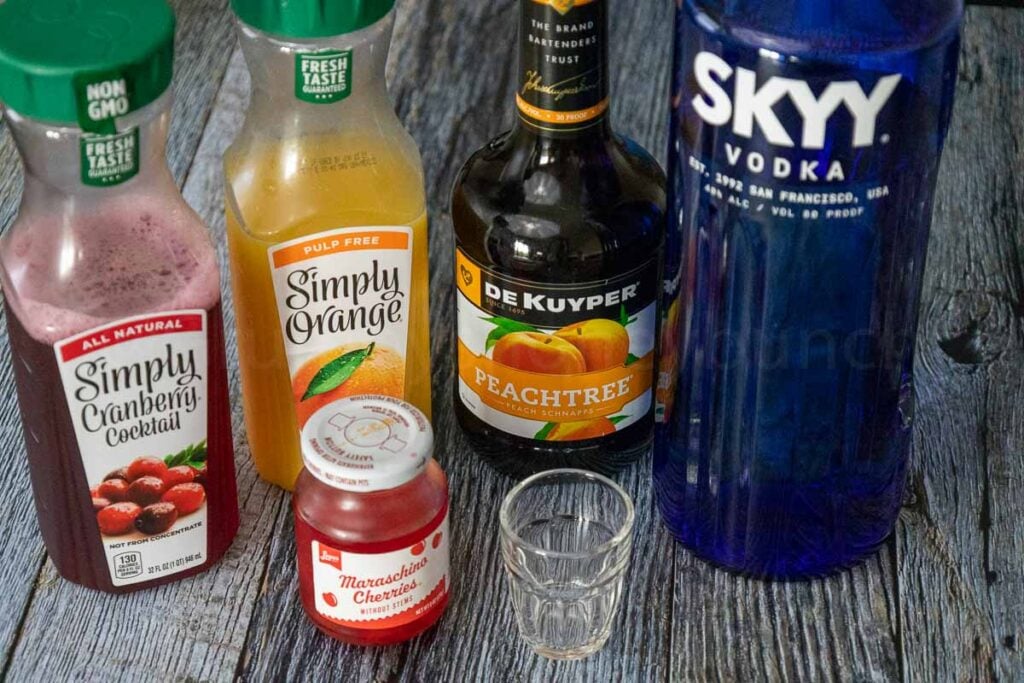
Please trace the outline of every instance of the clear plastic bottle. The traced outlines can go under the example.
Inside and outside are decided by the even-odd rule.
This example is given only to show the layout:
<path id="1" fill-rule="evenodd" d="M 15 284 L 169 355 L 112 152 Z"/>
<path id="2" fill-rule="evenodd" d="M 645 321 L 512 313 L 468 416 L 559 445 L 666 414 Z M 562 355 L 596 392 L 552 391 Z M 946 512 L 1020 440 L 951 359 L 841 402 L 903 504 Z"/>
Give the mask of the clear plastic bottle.
<path id="1" fill-rule="evenodd" d="M 416 145 L 399 121 L 387 92 L 384 74 L 393 24 L 393 0 L 326 4 L 308 0 L 234 0 L 232 6 L 239 18 L 238 34 L 252 77 L 252 98 L 243 129 L 225 156 L 227 218 L 247 429 L 254 461 L 262 478 L 289 489 L 302 466 L 298 435 L 302 425 L 320 406 L 346 396 L 374 393 L 406 399 L 430 415 L 427 219 L 421 160 Z M 337 364 L 356 368 L 341 384 L 311 384 L 324 367 Z M 370 283 L 365 291 L 354 293 L 361 283 Z"/>
<path id="2" fill-rule="evenodd" d="M 700 556 L 731 569 L 759 576 L 802 577 L 826 573 L 850 564 L 879 548 L 894 527 L 905 489 L 913 413 L 913 363 L 919 304 L 936 177 L 952 107 L 962 11 L 961 0 L 686 0 L 678 10 L 670 185 L 678 230 L 670 231 L 667 276 L 672 291 L 662 367 L 669 373 L 653 468 L 661 512 L 671 532 Z"/>
<path id="3" fill-rule="evenodd" d="M 25 166 L 25 186 L 18 217 L 0 240 L 0 260 L 6 317 L 39 524 L 48 551 L 62 577 L 89 587 L 117 593 L 152 586 L 205 570 L 225 553 L 237 531 L 238 515 L 217 258 L 204 224 L 183 200 L 165 161 L 169 119 L 174 17 L 164 0 L 82 0 L 56 14 L 52 3 L 10 0 L 0 6 L 0 96 L 7 105 L 6 118 Z"/>

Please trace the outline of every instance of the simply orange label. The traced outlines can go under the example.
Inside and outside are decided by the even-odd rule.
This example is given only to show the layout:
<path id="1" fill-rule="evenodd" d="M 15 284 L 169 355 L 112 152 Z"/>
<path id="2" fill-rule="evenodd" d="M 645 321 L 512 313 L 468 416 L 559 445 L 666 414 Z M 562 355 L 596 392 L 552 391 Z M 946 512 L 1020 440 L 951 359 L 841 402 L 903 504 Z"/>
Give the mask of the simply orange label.
<path id="1" fill-rule="evenodd" d="M 481 420 L 509 434 L 538 440 L 569 441 L 603 437 L 650 417 L 653 399 L 657 285 L 658 268 L 653 262 L 621 276 L 603 281 L 557 285 L 528 282 L 504 276 L 482 266 L 460 250 L 456 255 L 459 396 L 462 403 Z"/>
<path id="2" fill-rule="evenodd" d="M 300 428 L 319 407 L 338 399 L 357 394 L 380 394 L 403 399 L 410 312 L 409 303 L 412 274 L 413 233 L 409 226 L 350 227 L 319 233 L 276 245 L 269 250 L 268 256 L 292 383 L 292 392 Z"/>

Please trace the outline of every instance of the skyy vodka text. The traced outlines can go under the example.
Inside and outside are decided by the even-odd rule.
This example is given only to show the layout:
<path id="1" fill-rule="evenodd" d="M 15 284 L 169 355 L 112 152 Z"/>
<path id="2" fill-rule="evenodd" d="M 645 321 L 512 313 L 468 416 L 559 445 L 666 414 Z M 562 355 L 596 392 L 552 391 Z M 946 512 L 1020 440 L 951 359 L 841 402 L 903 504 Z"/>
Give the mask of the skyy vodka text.
<path id="1" fill-rule="evenodd" d="M 912 420 L 914 343 L 936 176 L 952 103 L 962 10 L 960 0 L 720 0 L 686 1 L 678 12 L 670 180 L 676 230 L 670 231 L 666 280 L 668 316 L 663 341 L 655 478 L 661 512 L 672 533 L 700 556 L 731 569 L 762 576 L 795 577 L 825 573 L 851 563 L 876 549 L 892 530 L 905 490 Z"/>

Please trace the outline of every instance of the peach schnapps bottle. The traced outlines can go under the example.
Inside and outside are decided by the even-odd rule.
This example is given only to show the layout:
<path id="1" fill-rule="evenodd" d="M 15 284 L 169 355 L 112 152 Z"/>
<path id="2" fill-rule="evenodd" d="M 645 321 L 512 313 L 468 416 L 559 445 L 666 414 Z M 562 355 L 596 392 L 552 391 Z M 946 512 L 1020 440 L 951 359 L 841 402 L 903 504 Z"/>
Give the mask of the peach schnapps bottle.
<path id="1" fill-rule="evenodd" d="M 520 65 L 516 77 L 516 121 L 512 130 L 495 139 L 468 159 L 454 186 L 450 203 L 456 243 L 458 373 L 454 389 L 454 406 L 459 421 L 478 453 L 498 468 L 516 474 L 567 466 L 614 472 L 636 460 L 650 445 L 654 423 L 654 360 L 659 319 L 660 261 L 665 221 L 665 179 L 655 160 L 636 144 L 616 134 L 609 119 L 607 0 L 520 0 Z"/>
<path id="2" fill-rule="evenodd" d="M 243 128 L 225 157 L 227 220 L 247 429 L 255 465 L 263 478 L 290 489 L 302 467 L 299 444 L 300 429 L 319 408 L 342 397 L 364 394 L 386 395 L 409 401 L 430 415 L 427 219 L 421 159 L 415 144 L 398 119 L 387 92 L 384 72 L 393 24 L 393 0 L 232 0 L 242 47 L 252 76 L 252 99 Z"/>

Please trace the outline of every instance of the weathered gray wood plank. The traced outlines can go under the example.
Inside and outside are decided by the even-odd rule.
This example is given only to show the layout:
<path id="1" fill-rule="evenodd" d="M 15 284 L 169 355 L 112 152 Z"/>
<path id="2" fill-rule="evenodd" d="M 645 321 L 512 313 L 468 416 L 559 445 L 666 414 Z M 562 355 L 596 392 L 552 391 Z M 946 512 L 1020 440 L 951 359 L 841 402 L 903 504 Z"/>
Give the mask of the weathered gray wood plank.
<path id="1" fill-rule="evenodd" d="M 957 114 L 940 196 L 923 319 L 914 501 L 901 520 L 894 546 L 852 571 L 829 580 L 802 584 L 766 584 L 732 577 L 699 563 L 673 544 L 656 519 L 650 499 L 648 462 L 619 477 L 637 500 L 639 517 L 629 591 L 612 640 L 602 654 L 579 664 L 553 664 L 529 654 L 516 635 L 497 546 L 496 507 L 512 483 L 473 459 L 448 410 L 452 365 L 449 336 L 453 315 L 448 286 L 452 251 L 447 192 L 462 160 L 508 122 L 515 29 L 515 1 L 402 0 L 389 72 L 398 109 L 423 150 L 431 215 L 435 416 L 440 458 L 452 482 L 455 587 L 450 610 L 436 629 L 410 644 L 369 650 L 345 647 L 317 633 L 304 618 L 296 590 L 291 514 L 285 495 L 259 481 L 249 463 L 238 399 L 237 371 L 232 373 L 243 527 L 226 560 L 206 575 L 134 596 L 104 597 L 58 580 L 37 539 L 14 397 L 0 403 L 0 443 L 6 462 L 0 484 L 0 545 L 0 647 L 10 655 L 3 671 L 13 680 L 48 679 L 269 680 L 296 678 L 439 680 L 776 680 L 1020 680 L 1024 675 L 1024 526 L 1019 491 L 1024 481 L 1024 329 L 1023 186 L 1015 172 L 1023 171 L 1024 16 L 1006 10 L 972 9 Z M 223 0 L 179 0 L 178 98 L 168 154 L 189 200 L 210 224 L 223 254 L 220 155 L 239 125 L 248 80 L 237 53 L 220 83 L 232 47 Z M 671 4 L 616 1 L 613 39 L 625 58 L 613 65 L 618 127 L 664 158 Z M 0 137 L 0 225 L 13 215 L 21 181 L 7 136 Z M 234 357 L 233 310 L 225 300 L 230 359 Z M 11 387 L 9 360 L 0 365 L 0 381 Z"/>
<path id="2" fill-rule="evenodd" d="M 460 433 L 450 409 L 453 363 L 450 333 L 454 327 L 450 283 L 453 247 L 447 203 L 450 187 L 462 161 L 511 122 L 512 76 L 516 51 L 517 2 L 475 3 L 430 0 L 401 3 L 390 65 L 392 92 L 404 121 L 419 143 L 424 161 L 431 221 L 432 320 L 435 406 L 434 425 L 438 435 L 438 459 L 449 475 L 452 495 L 453 595 L 446 615 L 435 629 L 409 644 L 366 651 L 333 643 L 305 621 L 297 596 L 291 514 L 284 510 L 273 547 L 267 585 L 255 618 L 243 675 L 253 680 L 328 677 L 324 672 L 345 672 L 360 680 L 488 680 L 667 680 L 668 621 L 670 616 L 673 546 L 655 518 L 649 483 L 649 461 L 619 477 L 638 503 L 636 546 L 624 607 L 609 645 L 602 653 L 583 663 L 556 665 L 532 654 L 518 638 L 502 567 L 497 534 L 497 509 L 513 482 L 476 460 Z M 612 5 L 615 45 L 632 59 L 618 61 L 613 67 L 618 127 L 664 158 L 671 7 L 666 3 L 637 5 L 620 0 Z"/>
<path id="3" fill-rule="evenodd" d="M 976 8 L 969 11 L 954 120 L 940 182 L 919 341 L 918 403 L 912 504 L 904 511 L 898 533 L 901 622 L 905 641 L 903 657 L 909 681 L 1020 680 L 1024 674 L 1024 526 L 1021 521 L 1024 510 L 1024 339 L 1021 320 L 1024 315 L 1024 181 L 1024 128 L 1024 12 Z"/>

